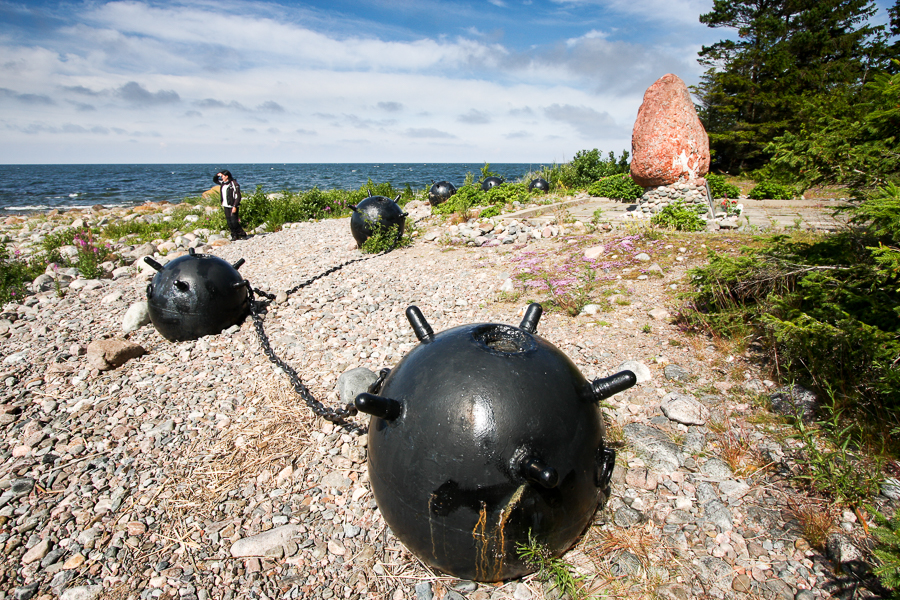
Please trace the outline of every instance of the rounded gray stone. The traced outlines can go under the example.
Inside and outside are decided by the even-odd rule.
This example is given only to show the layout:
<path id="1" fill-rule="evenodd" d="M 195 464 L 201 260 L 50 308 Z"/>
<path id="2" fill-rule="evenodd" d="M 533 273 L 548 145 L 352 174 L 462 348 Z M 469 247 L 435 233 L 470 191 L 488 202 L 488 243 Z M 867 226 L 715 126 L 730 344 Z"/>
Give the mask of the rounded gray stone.
<path id="1" fill-rule="evenodd" d="M 656 589 L 657 596 L 663 600 L 689 600 L 693 597 L 689 589 L 684 585 L 676 583 L 668 583 L 660 586 Z"/>
<path id="2" fill-rule="evenodd" d="M 709 458 L 700 468 L 701 474 L 712 479 L 721 480 L 731 479 L 733 477 L 733 473 L 730 467 L 722 460 L 718 458 Z"/>
<path id="3" fill-rule="evenodd" d="M 652 377 L 649 369 L 645 364 L 638 361 L 629 360 L 622 363 L 617 367 L 616 372 L 619 372 L 625 370 L 630 370 L 635 374 L 638 384 L 650 381 Z"/>
<path id="4" fill-rule="evenodd" d="M 683 381 L 691 377 L 690 372 L 681 366 L 674 364 L 669 364 L 664 367 L 664 375 L 668 380 L 679 381 Z"/>
<path id="5" fill-rule="evenodd" d="M 811 423 L 815 421 L 818 410 L 818 399 L 815 393 L 796 384 L 780 388 L 770 396 L 770 401 L 774 411 L 789 416 L 797 416 L 805 423 Z"/>
<path id="6" fill-rule="evenodd" d="M 60 600 L 94 600 L 98 598 L 103 589 L 103 586 L 97 585 L 85 585 L 81 586 L 76 586 L 66 589 L 60 596 Z"/>
<path id="7" fill-rule="evenodd" d="M 657 429 L 638 423 L 630 423 L 623 428 L 623 434 L 628 443 L 638 454 L 644 458 L 648 468 L 664 474 L 677 470 L 682 461 L 680 449 L 665 433 Z"/>
<path id="8" fill-rule="evenodd" d="M 432 584 L 426 580 L 415 585 L 416 600 L 433 600 L 433 595 Z"/>
<path id="9" fill-rule="evenodd" d="M 342 404 L 348 404 L 353 402 L 358 394 L 367 392 L 369 387 L 377 380 L 378 375 L 372 371 L 363 367 L 359 367 L 346 371 L 339 376 L 337 385 Z"/>
<path id="10" fill-rule="evenodd" d="M 881 485 L 881 493 L 885 496 L 893 500 L 900 500 L 900 479 L 894 478 L 886 478 Z"/>
<path id="11" fill-rule="evenodd" d="M 722 532 L 733 530 L 733 517 L 731 511 L 720 500 L 712 500 L 704 505 L 705 521 L 713 524 Z"/>
<path id="12" fill-rule="evenodd" d="M 836 564 L 842 564 L 862 560 L 862 554 L 849 537 L 838 533 L 834 533 L 828 536 L 826 544 L 826 551 L 829 558 Z"/>
<path id="13" fill-rule="evenodd" d="M 151 321 L 148 308 L 148 304 L 145 300 L 132 304 L 126 312 L 123 318 L 123 330 L 126 332 L 132 332 L 150 323 Z"/>
<path id="14" fill-rule="evenodd" d="M 636 575 L 640 573 L 642 567 L 639 558 L 635 555 L 626 551 L 619 551 L 613 558 L 610 567 L 610 571 L 612 575 L 622 577 L 620 576 Z"/>
<path id="15" fill-rule="evenodd" d="M 669 420 L 686 425 L 704 425 L 708 416 L 709 412 L 707 408 L 690 396 L 675 392 L 671 392 L 664 397 L 660 404 L 660 408 L 663 413 Z"/>
<path id="16" fill-rule="evenodd" d="M 702 581 L 708 584 L 715 585 L 724 581 L 733 571 L 732 567 L 722 559 L 710 556 L 705 556 L 698 559 L 697 564 L 697 574 Z"/>
<path id="17" fill-rule="evenodd" d="M 625 528 L 640 524 L 643 520 L 643 514 L 639 511 L 627 506 L 623 506 L 616 510 L 613 517 L 613 521 L 617 526 Z"/>

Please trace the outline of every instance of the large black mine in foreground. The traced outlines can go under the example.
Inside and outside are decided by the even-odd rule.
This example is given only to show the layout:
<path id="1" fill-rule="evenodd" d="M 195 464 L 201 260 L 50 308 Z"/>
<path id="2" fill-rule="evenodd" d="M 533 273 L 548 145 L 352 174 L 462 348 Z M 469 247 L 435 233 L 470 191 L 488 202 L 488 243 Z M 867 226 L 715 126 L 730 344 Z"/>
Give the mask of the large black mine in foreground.
<path id="1" fill-rule="evenodd" d="M 568 549 L 588 526 L 598 506 L 607 501 L 616 454 L 604 444 L 605 431 L 598 402 L 635 384 L 635 375 L 629 370 L 589 383 L 567 356 L 535 333 L 541 313 L 540 305 L 532 303 L 519 327 L 492 323 L 458 326 L 435 335 L 418 308 L 411 306 L 406 313 L 420 343 L 380 382 L 354 400 L 358 409 L 371 415 L 368 442 L 369 477 L 377 504 L 395 535 L 424 562 L 456 577 L 481 581 L 497 581 L 521 576 L 533 569 L 519 558 L 517 545 L 528 543 L 530 536 L 556 556 Z"/>

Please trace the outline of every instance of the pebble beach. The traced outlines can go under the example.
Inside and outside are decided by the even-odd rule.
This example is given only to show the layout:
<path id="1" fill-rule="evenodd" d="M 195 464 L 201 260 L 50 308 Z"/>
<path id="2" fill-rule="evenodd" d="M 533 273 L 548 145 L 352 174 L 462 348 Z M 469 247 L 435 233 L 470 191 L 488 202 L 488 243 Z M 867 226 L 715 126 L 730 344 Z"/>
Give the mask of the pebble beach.
<path id="1" fill-rule="evenodd" d="M 672 323 L 689 268 L 703 263 L 711 240 L 735 233 L 707 233 L 641 242 L 618 227 L 594 228 L 580 221 L 505 219 L 450 225 L 431 215 L 427 202 L 406 207 L 417 227 L 412 246 L 381 255 L 362 255 L 353 242 L 347 218 L 294 224 L 232 244 L 217 232 L 188 231 L 171 242 L 117 248 L 128 260 L 110 266 L 107 279 L 84 280 L 74 271 L 36 281 L 25 302 L 6 304 L 0 318 L 0 599 L 211 600 L 296 598 L 529 600 L 558 595 L 536 575 L 496 584 L 462 581 L 431 570 L 403 547 L 381 517 L 367 482 L 366 438 L 316 417 L 292 391 L 288 378 L 263 355 L 251 320 L 193 342 L 168 342 L 150 325 L 129 323 L 129 310 L 142 300 L 153 272 L 139 260 L 146 255 L 162 263 L 192 248 L 236 263 L 253 286 L 276 296 L 263 318 L 274 351 L 297 371 L 314 396 L 330 407 L 341 403 L 340 377 L 349 370 L 391 368 L 418 343 L 403 311 L 417 305 L 436 332 L 475 321 L 518 324 L 531 295 L 515 286 L 514 275 L 528 257 L 567 251 L 599 258 L 618 291 L 601 305 L 576 316 L 546 311 L 537 333 L 563 351 L 589 380 L 629 368 L 638 375 L 638 385 L 605 401 L 603 409 L 618 457 L 611 498 L 565 558 L 595 597 L 799 599 L 876 597 L 859 583 L 871 516 L 811 501 L 796 485 L 798 440 L 779 434 L 779 422 L 760 401 L 785 391 L 749 354 L 731 355 L 703 336 L 689 336 Z M 8 244 L 26 246 L 35 236 L 79 219 L 86 223 L 164 213 L 165 206 L 150 210 L 91 211 L 1 225 Z M 112 369 L 99 364 L 90 346 L 103 340 L 124 340 L 144 351 Z M 833 512 L 833 528 L 817 548 L 804 537 L 803 511 Z M 890 515 L 900 503 L 900 486 L 887 479 L 874 505 Z M 339 264 L 363 258 L 294 292 L 278 294 Z"/>

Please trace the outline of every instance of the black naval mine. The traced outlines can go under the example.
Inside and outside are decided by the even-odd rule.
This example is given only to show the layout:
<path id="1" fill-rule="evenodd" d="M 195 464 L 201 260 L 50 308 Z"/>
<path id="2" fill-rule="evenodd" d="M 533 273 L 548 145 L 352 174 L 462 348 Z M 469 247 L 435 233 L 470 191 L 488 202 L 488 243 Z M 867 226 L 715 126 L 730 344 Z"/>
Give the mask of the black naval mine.
<path id="1" fill-rule="evenodd" d="M 244 262 L 243 258 L 232 264 L 216 256 L 197 253 L 191 248 L 189 254 L 174 259 L 163 266 L 149 257 L 143 257 L 146 263 L 157 271 L 146 290 L 149 316 L 156 330 L 166 339 L 172 341 L 194 340 L 205 335 L 217 334 L 231 326 L 242 322 L 250 312 L 249 284 L 237 270 Z"/>
<path id="2" fill-rule="evenodd" d="M 494 187 L 501 185 L 504 180 L 498 177 L 492 176 L 484 179 L 481 186 L 483 191 L 487 191 Z"/>
<path id="3" fill-rule="evenodd" d="M 519 558 L 516 546 L 535 540 L 556 556 L 568 550 L 590 523 L 597 508 L 608 500 L 616 452 L 605 445 L 605 431 L 598 402 L 635 384 L 636 376 L 629 370 L 589 383 L 565 354 L 535 333 L 542 310 L 539 304 L 531 304 L 519 327 L 490 323 L 464 325 L 435 334 L 418 308 L 412 305 L 405 312 L 420 343 L 391 370 L 383 370 L 381 379 L 354 400 L 358 410 L 371 415 L 368 436 L 368 472 L 377 505 L 394 534 L 425 563 L 459 578 L 490 582 L 518 577 L 534 570 Z"/>
<path id="4" fill-rule="evenodd" d="M 433 183 L 430 189 L 428 195 L 429 202 L 432 206 L 436 206 L 446 201 L 458 191 L 452 183 L 444 181 Z"/>
<path id="5" fill-rule="evenodd" d="M 544 179 L 539 177 L 532 180 L 529 184 L 528 189 L 531 190 L 538 190 L 542 192 L 547 192 L 550 188 L 550 184 Z"/>
<path id="6" fill-rule="evenodd" d="M 401 238 L 404 228 L 406 214 L 397 203 L 401 195 L 393 200 L 383 196 L 375 196 L 371 195 L 356 205 L 348 205 L 352 212 L 350 221 L 351 233 L 360 248 L 368 238 L 372 236 L 376 228 L 387 229 L 397 226 L 397 239 Z"/>

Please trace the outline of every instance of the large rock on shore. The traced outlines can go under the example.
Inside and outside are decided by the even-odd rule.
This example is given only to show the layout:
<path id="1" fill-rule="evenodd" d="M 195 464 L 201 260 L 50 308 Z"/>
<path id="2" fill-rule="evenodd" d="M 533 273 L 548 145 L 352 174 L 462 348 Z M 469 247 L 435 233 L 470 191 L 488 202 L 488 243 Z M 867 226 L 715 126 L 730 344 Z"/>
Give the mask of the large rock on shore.
<path id="1" fill-rule="evenodd" d="M 682 179 L 695 179 L 708 173 L 710 158 L 708 137 L 697 115 L 687 87 L 680 78 L 670 73 L 660 78 L 646 91 L 633 129 L 631 174 L 636 184 L 646 187 L 668 185 Z"/>

